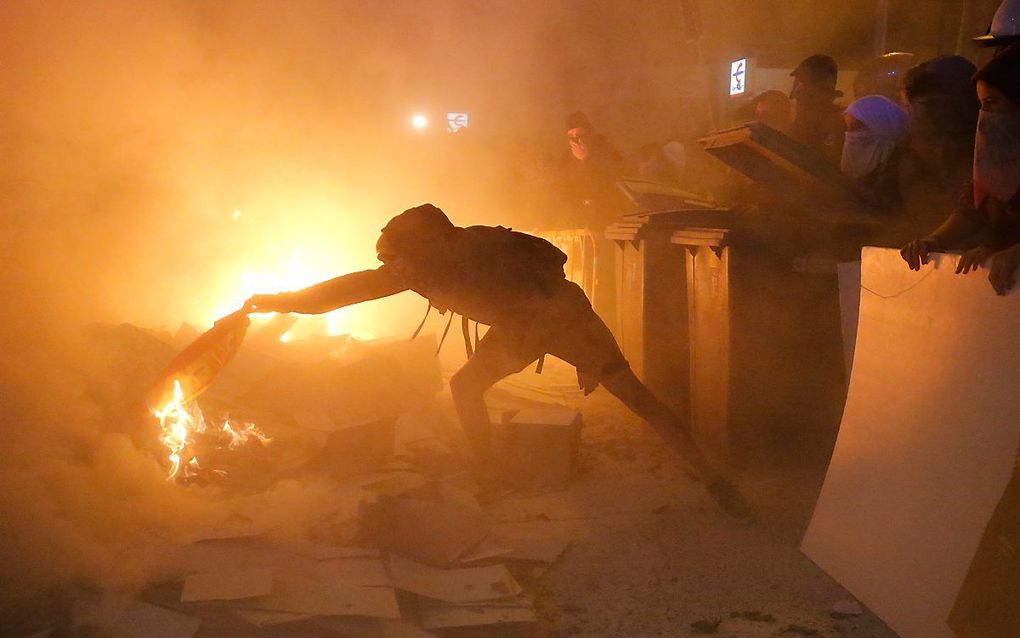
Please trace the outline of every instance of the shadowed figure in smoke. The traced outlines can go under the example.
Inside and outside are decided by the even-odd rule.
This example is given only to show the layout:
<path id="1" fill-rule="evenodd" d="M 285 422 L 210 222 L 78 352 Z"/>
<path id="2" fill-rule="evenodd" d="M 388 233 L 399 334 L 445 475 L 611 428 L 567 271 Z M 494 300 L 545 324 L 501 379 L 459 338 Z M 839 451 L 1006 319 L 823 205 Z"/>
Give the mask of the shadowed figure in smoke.
<path id="1" fill-rule="evenodd" d="M 833 102 L 844 94 L 837 89 L 838 68 L 834 59 L 826 55 L 816 54 L 803 60 L 791 74 L 794 79 L 790 97 L 794 104 L 794 117 L 788 132 L 789 136 L 820 153 L 837 164 L 841 155 L 844 127 L 842 109 Z"/>
<path id="2" fill-rule="evenodd" d="M 916 270 L 928 262 L 930 253 L 957 250 L 963 251 L 956 273 L 965 274 L 987 266 L 990 282 L 997 294 L 1003 295 L 1014 287 L 1016 273 L 1020 268 L 1020 42 L 1007 46 L 973 76 L 981 108 L 977 123 L 973 160 L 972 179 L 956 210 L 937 229 L 927 236 L 907 243 L 900 252 L 911 269 Z"/>
<path id="3" fill-rule="evenodd" d="M 564 254 L 542 239 L 500 227 L 455 227 L 440 209 L 428 203 L 410 209 L 393 218 L 382 231 L 377 247 L 381 268 L 344 275 L 298 291 L 252 297 L 245 303 L 248 312 L 292 312 L 316 314 L 413 289 L 441 311 L 452 311 L 490 327 L 466 363 L 451 379 L 451 390 L 458 416 L 472 447 L 481 476 L 491 475 L 494 459 L 484 393 L 498 381 L 551 353 L 576 367 L 580 387 L 588 395 L 601 384 L 647 422 L 677 450 L 698 474 L 723 509 L 737 518 L 751 518 L 751 510 L 734 486 L 715 469 L 694 443 L 688 423 L 659 401 L 635 376 L 610 331 L 594 311 L 583 290 L 563 277 Z"/>

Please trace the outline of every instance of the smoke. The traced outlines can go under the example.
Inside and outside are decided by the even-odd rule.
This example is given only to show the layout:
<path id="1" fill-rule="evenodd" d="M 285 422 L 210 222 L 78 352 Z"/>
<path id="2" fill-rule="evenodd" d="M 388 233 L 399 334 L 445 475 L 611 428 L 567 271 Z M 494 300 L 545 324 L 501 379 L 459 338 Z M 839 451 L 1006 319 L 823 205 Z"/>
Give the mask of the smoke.
<path id="1" fill-rule="evenodd" d="M 513 180 L 521 155 L 505 155 L 510 130 L 534 119 L 533 101 L 548 80 L 509 101 L 496 90 L 516 62 L 503 53 L 525 56 L 525 69 L 539 66 L 527 53 L 536 35 L 530 28 L 508 39 L 496 26 L 474 34 L 469 24 L 487 21 L 467 4 L 454 2 L 434 14 L 422 4 L 307 0 L 301 3 L 202 2 L 110 0 L 69 3 L 16 1 L 0 4 L 0 206 L 3 216 L 0 327 L 0 609 L 56 586 L 77 583 L 121 590 L 141 586 L 160 566 L 167 541 L 223 518 L 217 495 L 166 483 L 153 420 L 139 407 L 138 389 L 155 370 L 124 370 L 124 362 L 96 344 L 90 323 L 129 323 L 173 330 L 183 320 L 201 325 L 238 306 L 248 294 L 307 284 L 351 270 L 374 267 L 377 232 L 395 212 L 429 199 L 444 207 L 458 223 L 517 224 Z M 409 333 L 420 313 L 419 299 L 398 297 L 345 315 L 346 329 L 382 335 Z M 330 492 L 321 485 L 290 483 L 268 495 L 267 522 L 286 521 L 296 534 L 304 514 L 329 505 Z M 406 122 L 414 110 L 428 109 L 437 128 L 443 111 L 491 107 L 481 119 L 493 135 L 412 134 Z M 272 275 L 294 268 L 304 280 L 283 282 Z M 270 288 L 245 289 L 247 277 Z"/>
<path id="2" fill-rule="evenodd" d="M 132 407 L 137 401 L 86 335 L 90 321 L 174 328 L 183 320 L 203 325 L 244 301 L 246 276 L 284 271 L 295 264 L 310 282 L 347 271 L 374 267 L 377 230 L 396 212 L 427 200 L 442 206 L 458 224 L 533 225 L 537 220 L 528 195 L 532 170 L 563 152 L 562 117 L 581 108 L 621 146 L 635 146 L 705 120 L 703 74 L 689 72 L 698 59 L 683 37 L 685 17 L 676 2 L 647 3 L 531 0 L 510 3 L 306 0 L 296 3 L 237 0 L 103 0 L 72 2 L 16 0 L 0 3 L 0 206 L 3 215 L 0 331 L 0 604 L 67 581 L 122 588 L 140 584 L 159 561 L 159 544 L 152 541 L 215 518 L 214 506 L 201 493 L 167 484 L 153 444 L 153 424 Z M 345 329 L 381 335 L 409 333 L 421 309 L 418 299 L 401 296 L 345 315 Z M 306 510 L 329 497 L 320 486 L 288 485 L 272 503 L 283 521 L 289 505 Z M 465 133 L 443 133 L 445 111 L 468 111 L 473 123 Z M 416 111 L 430 113 L 428 133 L 414 136 L 407 120 Z M 741 30 L 755 22 L 744 15 Z"/>
<path id="3" fill-rule="evenodd" d="M 168 483 L 154 445 L 155 427 L 119 381 L 125 375 L 88 338 L 87 323 L 130 321 L 153 326 L 209 321 L 212 310 L 241 303 L 241 273 L 253 264 L 269 271 L 299 250 L 327 273 L 372 266 L 374 235 L 391 211 L 417 202 L 407 192 L 383 187 L 392 176 L 369 169 L 373 150 L 359 121 L 373 111 L 373 99 L 359 99 L 345 48 L 358 46 L 355 23 L 319 20 L 335 3 L 307 3 L 300 16 L 287 11 L 253 12 L 250 3 L 111 2 L 91 3 L 10 2 L 0 6 L 0 78 L 5 88 L 0 98 L 0 200 L 6 225 L 0 244 L 3 254 L 0 367 L 0 610 L 54 586 L 76 583 L 122 590 L 140 586 L 160 567 L 167 541 L 221 517 L 208 495 Z M 288 517 L 288 503 L 310 511 L 326 497 L 321 488 L 291 489 L 275 506 L 273 516 Z"/>

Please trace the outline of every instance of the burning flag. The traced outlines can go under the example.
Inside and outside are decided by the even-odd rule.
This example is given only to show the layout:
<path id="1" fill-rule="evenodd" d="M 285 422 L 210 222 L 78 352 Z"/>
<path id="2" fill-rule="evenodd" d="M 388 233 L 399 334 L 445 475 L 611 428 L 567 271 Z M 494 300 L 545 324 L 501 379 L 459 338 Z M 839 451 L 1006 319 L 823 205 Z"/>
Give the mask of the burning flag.
<path id="1" fill-rule="evenodd" d="M 158 419 L 161 429 L 159 440 L 167 449 L 170 463 L 169 480 L 192 478 L 202 467 L 198 456 L 208 450 L 239 448 L 254 439 L 266 443 L 270 439 L 251 423 L 240 423 L 226 419 L 220 427 L 209 427 L 196 401 L 197 397 L 211 385 L 220 372 L 236 354 L 245 336 L 250 320 L 243 311 L 237 311 L 217 321 L 212 328 L 198 338 L 175 358 L 148 391 L 146 399 L 152 413 Z"/>

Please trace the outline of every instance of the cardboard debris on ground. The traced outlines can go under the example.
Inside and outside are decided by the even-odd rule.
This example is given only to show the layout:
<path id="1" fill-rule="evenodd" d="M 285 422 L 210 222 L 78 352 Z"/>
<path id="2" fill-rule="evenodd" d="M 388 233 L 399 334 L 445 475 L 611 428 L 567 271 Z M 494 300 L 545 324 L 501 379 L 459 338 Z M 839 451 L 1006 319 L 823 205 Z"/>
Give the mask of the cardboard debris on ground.
<path id="1" fill-rule="evenodd" d="M 263 568 L 255 568 L 233 571 L 223 571 L 188 575 L 185 580 L 181 595 L 181 602 L 191 602 L 237 600 L 265 596 L 273 592 L 273 573 L 271 569 Z"/>
<path id="2" fill-rule="evenodd" d="M 179 562 L 185 576 L 193 574 L 232 572 L 258 568 L 274 568 L 303 560 L 312 561 L 272 544 L 252 539 L 233 539 L 218 541 L 206 541 L 195 543 L 183 549 Z"/>
<path id="3" fill-rule="evenodd" d="M 313 577 L 318 581 L 337 583 L 351 586 L 366 587 L 388 587 L 392 588 L 393 584 L 383 560 L 376 558 L 339 558 L 320 561 L 312 564 L 302 566 L 299 573 Z"/>
<path id="4" fill-rule="evenodd" d="M 425 605 L 421 610 L 422 625 L 428 629 L 439 629 L 497 624 L 535 622 L 537 618 L 533 603 L 528 598 L 515 598 L 497 604 L 491 603 L 458 605 L 438 604 L 439 603 Z"/>
<path id="5" fill-rule="evenodd" d="M 315 620 L 315 624 L 328 630 L 339 632 L 343 635 L 350 638 L 436 638 L 436 634 L 431 633 L 420 627 L 400 620 L 356 617 L 330 617 Z"/>
<path id="6" fill-rule="evenodd" d="M 254 609 L 233 609 L 233 613 L 248 623 L 261 628 L 297 622 L 301 622 L 316 617 L 312 615 L 290 612 L 271 611 Z"/>
<path id="7" fill-rule="evenodd" d="M 391 586 L 387 570 L 378 550 L 358 548 L 333 547 L 308 543 L 287 543 L 218 541 L 198 543 L 186 548 L 179 560 L 185 576 L 189 574 L 235 572 L 248 569 L 263 568 L 273 569 L 274 574 L 293 574 L 355 586 Z"/>
<path id="8" fill-rule="evenodd" d="M 277 545 L 282 550 L 303 557 L 315 560 L 323 560 L 347 558 L 381 558 L 381 552 L 375 548 L 344 546 L 338 546 L 302 541 L 291 541 Z"/>
<path id="9" fill-rule="evenodd" d="M 521 593 L 521 587 L 509 572 L 504 565 L 498 565 L 452 569 L 440 569 L 422 564 L 393 554 L 389 559 L 390 574 L 396 588 L 426 597 L 450 603 L 465 603 L 513 598 Z"/>
<path id="10" fill-rule="evenodd" d="M 443 387 L 433 340 L 365 344 L 337 338 L 282 345 L 275 335 L 288 323 L 281 320 L 270 327 L 237 355 L 246 359 L 243 369 L 228 369 L 202 399 L 212 402 L 206 411 L 229 410 L 264 426 L 274 439 L 273 457 L 263 464 L 265 483 L 231 498 L 230 506 L 235 515 L 218 525 L 194 531 L 183 548 L 175 537 L 174 567 L 183 582 L 179 600 L 205 613 L 216 613 L 259 628 L 307 622 L 356 638 L 426 638 L 435 634 L 401 619 L 396 587 L 433 601 L 424 607 L 434 628 L 535 620 L 532 603 L 519 597 L 522 589 L 504 565 L 443 569 L 421 563 L 453 567 L 461 558 L 486 562 L 512 553 L 523 556 L 549 555 L 516 538 L 513 546 L 490 534 L 492 524 L 471 490 L 435 480 L 450 473 L 452 450 L 436 433 L 454 430 L 438 408 L 407 414 L 410 402 L 431 398 Z M 298 472 L 326 472 L 354 497 L 322 507 L 322 520 L 312 518 L 302 541 L 272 539 L 283 530 L 269 512 L 272 491 L 260 489 Z M 135 601 L 123 614 L 141 632 L 122 634 L 161 638 L 190 638 L 198 631 L 200 619 Z M 173 354 L 157 337 L 132 329 L 118 340 L 143 339 L 162 358 Z M 382 560 L 380 549 L 344 546 L 354 542 L 363 521 L 366 533 L 356 538 L 405 555 Z M 257 481 L 240 482 L 251 489 Z"/>
<path id="11" fill-rule="evenodd" d="M 511 375 L 497 384 L 494 389 L 507 395 L 519 405 L 520 401 L 544 404 L 556 404 L 562 406 L 571 405 L 584 398 L 583 392 L 577 387 L 576 374 L 573 367 L 553 357 L 547 357 L 543 370 L 542 379 L 538 379 L 530 374 Z"/>
<path id="12" fill-rule="evenodd" d="M 571 538 L 563 529 L 554 524 L 542 521 L 533 522 L 498 524 L 493 531 L 493 537 L 496 543 L 506 546 L 512 550 L 508 557 L 518 560 L 548 563 L 554 563 L 570 544 Z"/>
<path id="13" fill-rule="evenodd" d="M 428 564 L 444 566 L 452 565 L 471 548 L 477 546 L 490 532 L 491 524 L 483 511 L 476 505 L 461 500 L 453 500 L 452 492 L 448 491 L 437 498 L 446 500 L 426 500 L 419 498 L 382 496 L 376 503 L 367 504 L 363 509 L 363 530 L 384 549 L 401 553 Z"/>
<path id="14" fill-rule="evenodd" d="M 514 549 L 503 542 L 496 536 L 491 534 L 475 547 L 463 555 L 458 562 L 463 565 L 496 559 L 510 556 L 514 553 Z"/>
<path id="15" fill-rule="evenodd" d="M 339 423 L 335 429 L 329 433 L 321 451 L 308 464 L 308 469 L 327 472 L 336 476 L 349 476 L 372 471 L 393 457 L 395 448 L 395 417 L 383 417 L 371 419 Z"/>
<path id="16" fill-rule="evenodd" d="M 94 627 L 100 629 L 100 635 L 121 638 L 192 638 L 199 630 L 201 623 L 200 619 L 140 601 L 122 601 L 106 599 L 98 602 L 75 601 L 73 622 L 80 631 L 74 635 L 86 635 L 82 627 Z"/>
<path id="17" fill-rule="evenodd" d="M 576 471 L 578 463 L 582 422 L 580 413 L 576 410 L 556 407 L 521 409 L 507 421 L 494 424 L 493 431 L 494 440 L 503 464 L 502 472 L 505 480 L 512 484 L 527 487 L 565 487 Z"/>
<path id="18" fill-rule="evenodd" d="M 384 587 L 362 587 L 293 576 L 281 576 L 276 578 L 273 590 L 269 595 L 245 601 L 243 606 L 252 609 L 327 616 L 336 615 L 353 615 L 388 618 L 400 618 L 400 612 L 394 589 Z"/>

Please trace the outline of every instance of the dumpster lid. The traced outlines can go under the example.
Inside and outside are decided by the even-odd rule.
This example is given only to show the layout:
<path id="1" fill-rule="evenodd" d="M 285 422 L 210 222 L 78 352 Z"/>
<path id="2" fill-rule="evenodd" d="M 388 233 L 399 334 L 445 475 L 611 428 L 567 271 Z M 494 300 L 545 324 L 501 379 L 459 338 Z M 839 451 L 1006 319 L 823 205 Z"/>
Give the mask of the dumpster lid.
<path id="1" fill-rule="evenodd" d="M 636 178 L 625 177 L 617 181 L 617 186 L 624 194 L 638 209 L 638 214 L 685 209 L 706 209 L 717 208 L 718 204 L 712 201 L 709 196 L 696 193 L 682 189 L 672 185 Z"/>
<path id="2" fill-rule="evenodd" d="M 701 229 L 710 228 L 716 231 L 725 231 L 732 228 L 737 221 L 735 212 L 731 209 L 713 208 L 696 208 L 692 209 L 662 211 L 650 213 L 640 213 L 624 215 L 617 221 L 606 228 L 605 238 L 618 241 L 635 241 L 643 239 L 651 234 L 664 234 L 668 236 L 678 230 L 697 228 Z"/>
<path id="3" fill-rule="evenodd" d="M 767 187 L 789 202 L 827 221 L 835 223 L 876 224 L 880 221 L 871 213 L 853 182 L 840 172 L 838 168 L 815 151 L 767 125 L 751 122 L 717 132 L 698 140 L 708 153 L 755 181 Z"/>

